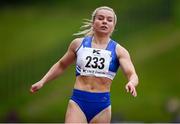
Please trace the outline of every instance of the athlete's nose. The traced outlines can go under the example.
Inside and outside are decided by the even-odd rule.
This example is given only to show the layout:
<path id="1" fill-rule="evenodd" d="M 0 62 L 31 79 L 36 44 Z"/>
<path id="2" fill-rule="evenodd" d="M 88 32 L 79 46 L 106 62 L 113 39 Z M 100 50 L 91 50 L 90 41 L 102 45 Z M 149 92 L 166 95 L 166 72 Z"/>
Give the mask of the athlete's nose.
<path id="1" fill-rule="evenodd" d="M 107 24 L 107 20 L 105 18 L 102 23 L 105 24 Z"/>

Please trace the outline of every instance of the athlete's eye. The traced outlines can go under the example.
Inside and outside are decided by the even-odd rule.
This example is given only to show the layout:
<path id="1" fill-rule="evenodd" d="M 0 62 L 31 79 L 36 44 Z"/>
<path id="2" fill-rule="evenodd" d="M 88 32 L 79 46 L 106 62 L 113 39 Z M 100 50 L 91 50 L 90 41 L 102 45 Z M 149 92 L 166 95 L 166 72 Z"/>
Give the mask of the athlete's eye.
<path id="1" fill-rule="evenodd" d="M 105 19 L 102 17 L 97 18 L 100 20 L 101 20 Z"/>
<path id="2" fill-rule="evenodd" d="M 99 20 L 103 20 L 105 18 L 102 16 L 97 16 L 98 21 Z"/>
<path id="3" fill-rule="evenodd" d="M 107 22 L 112 22 L 113 20 L 111 17 L 107 19 L 109 21 Z"/>

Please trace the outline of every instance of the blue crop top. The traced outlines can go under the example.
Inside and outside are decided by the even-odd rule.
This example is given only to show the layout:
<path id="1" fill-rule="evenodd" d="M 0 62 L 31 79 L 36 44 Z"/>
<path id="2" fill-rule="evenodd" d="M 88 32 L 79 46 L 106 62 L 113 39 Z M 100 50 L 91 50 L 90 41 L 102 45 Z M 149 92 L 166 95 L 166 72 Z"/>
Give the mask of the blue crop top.
<path id="1" fill-rule="evenodd" d="M 92 37 L 88 36 L 86 38 L 85 36 L 80 46 L 77 50 L 76 53 L 77 57 L 76 64 L 76 76 L 82 75 L 87 76 L 106 77 L 112 80 L 115 76 L 120 65 L 116 53 L 116 47 L 117 43 L 115 41 L 111 40 L 109 42 L 106 48 L 107 49 L 100 49 L 92 48 L 91 44 L 92 42 Z"/>

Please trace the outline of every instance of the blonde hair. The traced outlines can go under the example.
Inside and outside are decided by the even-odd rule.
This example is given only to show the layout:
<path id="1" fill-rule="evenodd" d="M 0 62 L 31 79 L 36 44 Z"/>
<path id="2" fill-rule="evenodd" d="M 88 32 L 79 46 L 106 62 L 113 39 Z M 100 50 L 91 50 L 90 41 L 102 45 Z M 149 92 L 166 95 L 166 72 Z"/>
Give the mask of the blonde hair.
<path id="1" fill-rule="evenodd" d="M 96 15 L 98 11 L 103 9 L 111 11 L 114 15 L 114 25 L 116 25 L 117 19 L 117 17 L 113 9 L 109 7 L 105 6 L 101 6 L 103 7 L 99 7 L 94 10 L 91 16 L 91 19 L 84 19 L 83 24 L 80 28 L 82 30 L 77 33 L 72 34 L 77 36 L 81 35 L 86 36 L 93 36 L 94 33 L 93 29 L 92 24 L 94 22 Z"/>

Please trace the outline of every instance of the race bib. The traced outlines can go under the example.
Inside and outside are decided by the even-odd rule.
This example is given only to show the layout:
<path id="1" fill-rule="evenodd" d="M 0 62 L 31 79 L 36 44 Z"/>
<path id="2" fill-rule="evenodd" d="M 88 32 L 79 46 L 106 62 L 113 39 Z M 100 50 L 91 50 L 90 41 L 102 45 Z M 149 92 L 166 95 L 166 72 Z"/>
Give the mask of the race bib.
<path id="1" fill-rule="evenodd" d="M 83 52 L 81 60 L 83 61 L 81 67 L 81 75 L 92 75 L 99 76 L 104 75 L 108 72 L 111 59 L 111 52 L 106 50 L 101 49 L 89 48 L 83 48 L 83 49 L 82 53 Z"/>

